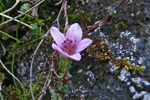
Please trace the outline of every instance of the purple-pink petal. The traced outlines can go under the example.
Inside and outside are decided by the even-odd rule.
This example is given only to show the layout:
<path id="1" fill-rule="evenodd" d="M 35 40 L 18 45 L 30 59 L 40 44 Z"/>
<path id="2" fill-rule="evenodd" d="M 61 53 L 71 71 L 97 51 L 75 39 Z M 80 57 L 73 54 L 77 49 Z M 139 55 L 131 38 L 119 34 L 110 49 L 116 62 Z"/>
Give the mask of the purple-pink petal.
<path id="1" fill-rule="evenodd" d="M 76 41 L 75 45 L 77 45 L 80 40 L 81 42 L 82 36 L 82 30 L 79 24 L 77 23 L 75 23 L 71 25 L 68 30 L 66 34 L 66 38 L 67 38 L 73 41 L 73 43 Z"/>
<path id="2" fill-rule="evenodd" d="M 92 42 L 92 40 L 87 38 L 86 38 L 82 40 L 77 44 L 77 46 L 75 52 L 76 53 L 78 53 L 88 47 Z"/>
<path id="3" fill-rule="evenodd" d="M 62 51 L 62 49 L 54 43 L 52 43 L 52 48 L 55 50 L 59 51 L 60 54 L 64 57 L 68 57 L 68 54 L 66 52 Z"/>
<path id="4" fill-rule="evenodd" d="M 62 42 L 63 44 L 64 40 L 66 40 L 65 36 L 63 36 L 65 35 L 61 33 L 58 29 L 59 28 L 53 27 L 51 27 L 50 30 L 50 32 L 53 38 L 57 45 L 61 48 L 62 46 Z"/>
<path id="5" fill-rule="evenodd" d="M 81 60 L 81 56 L 80 53 L 76 53 L 72 55 L 68 55 L 68 57 L 77 61 L 80 61 Z"/>
<path id="6" fill-rule="evenodd" d="M 52 43 L 52 48 L 55 50 L 59 51 L 60 54 L 64 57 L 70 58 L 76 60 L 76 61 L 80 61 L 81 57 L 80 53 L 76 53 L 72 55 L 68 55 L 66 52 L 62 51 L 63 50 L 54 43 Z"/>

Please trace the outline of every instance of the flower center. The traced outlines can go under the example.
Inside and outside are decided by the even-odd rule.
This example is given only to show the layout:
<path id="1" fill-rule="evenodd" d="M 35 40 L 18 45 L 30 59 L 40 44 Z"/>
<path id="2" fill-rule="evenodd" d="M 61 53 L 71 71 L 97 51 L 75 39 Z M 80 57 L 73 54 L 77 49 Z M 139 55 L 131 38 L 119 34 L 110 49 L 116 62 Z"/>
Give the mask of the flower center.
<path id="1" fill-rule="evenodd" d="M 72 55 L 74 53 L 75 49 L 75 45 L 72 40 L 66 39 L 62 44 L 62 50 L 70 55 Z"/>

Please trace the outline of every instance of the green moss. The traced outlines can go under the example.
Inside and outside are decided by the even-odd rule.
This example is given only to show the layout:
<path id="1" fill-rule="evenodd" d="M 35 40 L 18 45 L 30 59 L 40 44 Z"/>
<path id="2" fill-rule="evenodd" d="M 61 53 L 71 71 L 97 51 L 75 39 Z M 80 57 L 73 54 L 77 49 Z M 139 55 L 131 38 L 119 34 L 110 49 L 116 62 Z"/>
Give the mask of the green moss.
<path id="1" fill-rule="evenodd" d="M 0 82 L 4 82 L 2 81 L 6 78 L 4 74 L 0 72 Z"/>
<path id="2" fill-rule="evenodd" d="M 68 12 L 68 16 L 70 20 L 74 22 L 78 22 L 82 24 L 84 25 L 82 26 L 87 26 L 88 23 L 91 22 L 92 19 L 94 18 L 93 13 L 94 12 L 87 12 L 83 10 L 75 11 L 74 12 L 74 8 L 72 5 Z"/>
<path id="3" fill-rule="evenodd" d="M 100 40 L 98 37 L 94 37 L 90 39 L 94 40 L 93 41 L 93 42 L 86 50 L 87 53 L 88 51 L 88 55 L 94 57 L 94 60 L 97 61 L 106 61 L 111 60 L 111 56 L 112 56 L 114 55 L 110 52 L 109 51 L 109 47 L 106 43 L 102 41 L 101 43 Z"/>
<path id="4" fill-rule="evenodd" d="M 115 62 L 114 66 L 115 64 L 115 68 L 113 69 L 117 69 L 116 70 L 122 67 L 128 70 L 139 71 L 144 71 L 145 70 L 145 66 L 136 66 L 126 61 L 129 61 L 130 59 L 131 58 L 127 57 L 126 58 L 119 60 L 116 62 Z"/>
<path id="5" fill-rule="evenodd" d="M 125 25 L 124 22 L 120 22 L 117 24 L 115 24 L 115 28 L 117 32 L 119 28 L 123 27 L 127 27 L 126 23 Z"/>

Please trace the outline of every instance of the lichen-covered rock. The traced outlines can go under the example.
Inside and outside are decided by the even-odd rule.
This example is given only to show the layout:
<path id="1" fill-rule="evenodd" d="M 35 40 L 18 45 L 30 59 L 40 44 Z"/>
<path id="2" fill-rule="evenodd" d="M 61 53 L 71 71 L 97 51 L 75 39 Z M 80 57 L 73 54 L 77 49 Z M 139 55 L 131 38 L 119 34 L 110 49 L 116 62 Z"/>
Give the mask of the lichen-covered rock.
<path id="1" fill-rule="evenodd" d="M 101 28 L 96 29 L 87 36 L 99 37 L 101 41 L 103 41 L 108 44 L 109 48 L 109 52 L 111 52 L 115 55 L 117 59 L 122 59 L 129 56 L 130 60 L 129 63 L 140 66 L 142 65 L 146 66 L 145 72 L 139 72 L 137 73 L 133 71 L 129 71 L 121 67 L 119 70 L 114 70 L 113 71 L 114 67 L 111 61 L 94 61 L 93 57 L 88 57 L 86 52 L 83 52 L 83 57 L 81 62 L 73 62 L 73 66 L 71 70 L 72 77 L 69 82 L 69 91 L 65 95 L 61 95 L 64 100 L 129 100 L 138 99 L 149 100 L 150 96 L 150 79 L 149 81 L 150 73 L 150 20 L 150 12 L 149 8 L 150 4 L 149 0 L 133 0 L 132 5 L 128 5 L 125 1 L 117 10 L 117 14 L 113 16 L 111 20 Z M 119 0 L 80 0 L 74 1 L 69 1 L 69 6 L 76 8 L 75 12 L 69 12 L 69 14 L 74 13 L 74 15 L 69 17 L 69 23 L 76 21 L 79 21 L 83 27 L 89 26 L 89 24 L 93 23 L 103 18 L 107 13 L 107 7 L 112 6 L 116 2 Z M 49 49 L 43 50 L 44 46 L 40 49 L 41 55 L 39 52 L 36 57 L 34 65 L 34 69 L 33 76 L 37 80 L 39 75 L 36 74 L 42 72 L 42 68 L 48 68 L 48 59 L 51 58 L 47 56 L 49 53 Z M 28 60 L 31 55 L 31 51 L 23 57 L 18 64 L 18 68 L 17 73 L 25 80 L 29 79 L 29 70 L 23 67 L 30 66 L 30 60 Z M 54 7 L 49 10 L 49 6 L 51 2 L 51 0 L 45 2 L 39 10 L 43 15 L 39 15 L 45 19 L 46 14 L 50 14 L 49 11 L 57 11 Z M 93 16 L 90 22 L 85 16 L 89 12 L 94 12 L 90 15 Z M 75 14 L 79 11 L 81 15 Z M 45 79 L 47 73 L 45 71 Z"/>

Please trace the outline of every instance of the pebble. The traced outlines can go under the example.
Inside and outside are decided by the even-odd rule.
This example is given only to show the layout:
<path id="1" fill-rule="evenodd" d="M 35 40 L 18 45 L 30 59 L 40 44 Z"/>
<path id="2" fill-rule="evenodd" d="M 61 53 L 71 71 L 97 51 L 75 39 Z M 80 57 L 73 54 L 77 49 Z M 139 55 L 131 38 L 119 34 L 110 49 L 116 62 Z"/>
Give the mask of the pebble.
<path id="1" fill-rule="evenodd" d="M 150 82 L 145 81 L 141 81 L 143 82 L 145 86 L 150 86 Z"/>
<path id="2" fill-rule="evenodd" d="M 150 100 L 150 94 L 147 94 L 146 96 L 145 94 L 143 100 Z"/>
<path id="3" fill-rule="evenodd" d="M 128 87 L 131 83 L 132 82 L 127 82 Z"/>
<path id="4" fill-rule="evenodd" d="M 142 64 L 143 63 L 145 58 L 144 57 L 140 57 L 138 61 L 138 64 Z"/>
<path id="5" fill-rule="evenodd" d="M 137 78 L 132 78 L 132 82 L 136 84 L 136 86 L 142 88 L 141 82 L 141 78 L 139 77 L 135 77 Z"/>
<path id="6" fill-rule="evenodd" d="M 130 72 L 129 72 L 125 69 L 123 69 L 120 74 L 120 76 L 118 76 L 118 79 L 122 81 L 127 82 L 128 78 L 127 80 L 127 76 L 131 75 L 130 74 Z"/>
<path id="7" fill-rule="evenodd" d="M 130 86 L 129 89 L 131 93 L 135 93 L 136 91 L 134 87 L 132 86 Z"/>
<path id="8" fill-rule="evenodd" d="M 81 68 L 78 72 L 78 73 L 82 73 L 83 70 Z"/>
<path id="9" fill-rule="evenodd" d="M 120 35 L 121 38 L 125 38 L 129 36 L 130 34 L 131 36 L 131 32 L 129 32 L 128 30 L 125 32 L 121 32 Z"/>
<path id="10" fill-rule="evenodd" d="M 131 40 L 134 44 L 139 43 L 140 39 L 133 37 L 131 37 L 130 40 L 130 42 Z"/>
<path id="11" fill-rule="evenodd" d="M 143 91 L 140 93 L 136 93 L 133 97 L 134 100 L 137 99 L 141 98 L 143 95 L 147 94 L 147 92 Z"/>
<path id="12" fill-rule="evenodd" d="M 91 68 L 91 65 L 90 65 L 86 68 L 89 69 Z"/>

